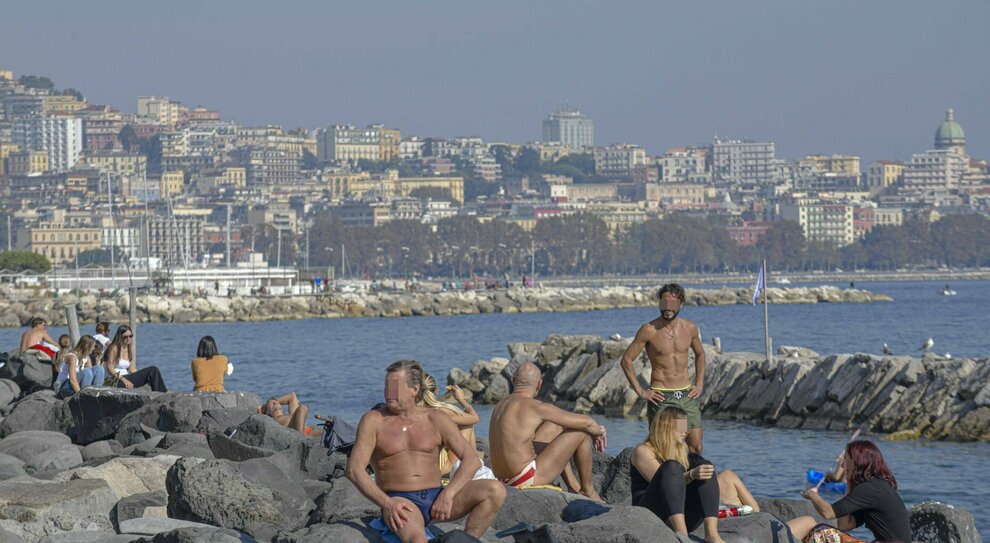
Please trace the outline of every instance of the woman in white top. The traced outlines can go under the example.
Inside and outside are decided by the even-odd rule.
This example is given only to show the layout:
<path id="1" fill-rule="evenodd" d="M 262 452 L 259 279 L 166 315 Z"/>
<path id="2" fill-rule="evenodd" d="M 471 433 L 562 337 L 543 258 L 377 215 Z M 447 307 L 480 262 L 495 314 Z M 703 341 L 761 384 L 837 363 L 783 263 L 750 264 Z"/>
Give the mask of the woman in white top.
<path id="1" fill-rule="evenodd" d="M 55 389 L 59 397 L 68 397 L 78 392 L 81 388 L 89 386 L 101 386 L 105 375 L 103 366 L 99 365 L 93 366 L 89 356 L 96 344 L 96 340 L 92 336 L 86 335 L 80 338 L 74 349 L 61 356 L 59 372 L 55 382 Z"/>
<path id="2" fill-rule="evenodd" d="M 128 325 L 120 325 L 109 345 L 106 366 L 109 376 L 118 381 L 116 385 L 119 388 L 132 388 L 148 385 L 153 391 L 162 392 L 168 391 L 157 367 L 151 366 L 139 370 L 136 361 L 136 350 L 133 343 L 134 333 Z"/>

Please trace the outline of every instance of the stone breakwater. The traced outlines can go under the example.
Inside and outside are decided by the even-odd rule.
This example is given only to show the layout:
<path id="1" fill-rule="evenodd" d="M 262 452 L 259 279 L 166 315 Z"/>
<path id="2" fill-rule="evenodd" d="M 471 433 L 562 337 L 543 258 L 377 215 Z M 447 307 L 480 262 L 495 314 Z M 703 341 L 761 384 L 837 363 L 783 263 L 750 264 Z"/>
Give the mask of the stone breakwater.
<path id="1" fill-rule="evenodd" d="M 382 542 L 368 523 L 381 512 L 343 476 L 348 458 L 340 452 L 329 454 L 318 438 L 303 436 L 256 412 L 262 399 L 246 392 L 204 393 L 88 388 L 66 400 L 56 399 L 50 388 L 51 368 L 31 357 L 0 356 L 0 441 L 0 541 L 7 543 L 194 543 L 265 543 Z M 615 457 L 594 453 L 594 483 L 607 503 L 595 503 L 576 495 L 549 489 L 507 490 L 506 501 L 481 542 L 582 543 L 619 542 L 677 543 L 681 540 L 649 510 L 630 506 L 630 448 Z M 719 532 L 729 542 L 773 542 L 793 540 L 784 521 L 814 512 L 804 500 L 759 499 L 761 513 L 719 521 Z M 981 541 L 969 512 L 946 504 L 926 502 L 913 507 L 910 519 L 914 541 L 975 543 Z M 463 535 L 461 522 L 445 522 L 435 525 L 451 541 L 476 541 Z M 570 348 L 564 342 L 535 355 L 552 356 L 551 349 Z M 702 541 L 699 530 L 691 540 Z M 482 439 L 478 450 L 487 449 Z"/>
<path id="2" fill-rule="evenodd" d="M 566 312 L 656 306 L 656 288 L 607 287 L 599 288 L 587 287 L 575 288 L 557 287 L 553 288 L 436 292 L 334 293 L 323 295 L 229 297 L 188 295 L 170 297 L 147 294 L 140 294 L 136 300 L 138 322 L 223 322 L 285 320 L 314 318 L 425 316 L 500 313 Z M 121 322 L 128 319 L 130 298 L 125 294 L 119 297 L 99 298 L 93 295 L 77 297 L 73 295 L 26 302 L 0 300 L 0 327 L 16 327 L 26 324 L 33 316 L 41 316 L 53 325 L 65 325 L 65 305 L 76 304 L 80 322 L 91 323 L 98 319 L 110 322 Z M 792 304 L 890 301 L 890 297 L 862 290 L 823 286 L 811 288 L 768 289 L 771 304 Z M 688 305 L 727 305 L 751 303 L 752 289 L 687 289 Z"/>
<path id="3" fill-rule="evenodd" d="M 717 353 L 706 345 L 706 380 L 700 400 L 706 418 L 743 421 L 785 428 L 844 430 L 855 428 L 899 438 L 928 438 L 940 440 L 990 441 L 990 360 L 949 359 L 928 355 L 922 358 L 860 354 L 836 354 L 824 356 L 803 348 L 781 346 L 772 363 L 758 353 Z M 544 385 L 539 397 L 578 412 L 616 416 L 645 417 L 646 405 L 630 388 L 619 362 L 630 339 L 614 341 L 592 336 L 552 336 L 541 343 L 518 343 L 509 345 L 509 357 L 476 362 L 469 370 L 454 368 L 448 373 L 448 382 L 471 392 L 473 401 L 493 404 L 508 394 L 512 372 L 523 362 L 534 362 L 544 370 Z M 634 364 L 642 386 L 648 386 L 650 369 L 644 353 Z M 693 353 L 689 365 L 693 375 Z"/>

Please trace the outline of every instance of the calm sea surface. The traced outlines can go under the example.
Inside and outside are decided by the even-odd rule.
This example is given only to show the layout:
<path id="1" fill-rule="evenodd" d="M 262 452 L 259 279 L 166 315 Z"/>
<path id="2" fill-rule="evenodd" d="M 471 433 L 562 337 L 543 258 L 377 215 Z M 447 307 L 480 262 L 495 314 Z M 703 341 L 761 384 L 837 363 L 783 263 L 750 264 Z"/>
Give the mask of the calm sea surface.
<path id="1" fill-rule="evenodd" d="M 468 368 L 476 360 L 507 355 L 506 346 L 510 342 L 543 340 L 549 333 L 633 336 L 639 325 L 656 316 L 656 310 L 646 308 L 577 313 L 484 315 L 415 318 L 310 320 L 255 323 L 139 325 L 138 365 L 158 365 L 171 389 L 192 390 L 190 363 L 201 335 L 214 335 L 219 347 L 235 365 L 235 373 L 226 380 L 227 390 L 251 390 L 263 398 L 294 390 L 313 413 L 334 414 L 356 421 L 365 409 L 382 399 L 384 366 L 399 358 L 416 358 L 442 382 L 451 367 Z M 893 303 L 770 306 L 770 326 L 775 345 L 801 345 L 823 353 L 879 352 L 886 341 L 897 354 L 914 353 L 929 336 L 935 340 L 934 352 L 981 359 L 990 356 L 988 308 L 990 304 L 990 281 L 952 282 L 958 296 L 944 297 L 939 294 L 944 282 L 858 282 L 855 286 L 894 297 Z M 718 466 L 735 468 L 756 495 L 794 498 L 802 487 L 805 467 L 827 467 L 841 450 L 848 436 L 839 433 L 773 429 L 726 422 L 706 421 L 705 455 Z M 983 509 L 990 482 L 990 443 L 961 444 L 920 441 L 898 442 L 879 443 L 901 486 L 901 496 L 911 504 L 930 498 L 958 505 L 974 513 L 981 534 L 990 535 L 990 513 Z M 681 315 L 698 323 L 705 341 L 720 336 L 724 350 L 763 352 L 762 310 L 751 306 L 687 307 Z M 609 452 L 614 454 L 641 441 L 646 428 L 641 421 L 600 418 L 609 428 Z M 16 350 L 22 329 L 0 329 L 0 347 Z M 487 435 L 488 406 L 480 406 L 480 435 Z"/>

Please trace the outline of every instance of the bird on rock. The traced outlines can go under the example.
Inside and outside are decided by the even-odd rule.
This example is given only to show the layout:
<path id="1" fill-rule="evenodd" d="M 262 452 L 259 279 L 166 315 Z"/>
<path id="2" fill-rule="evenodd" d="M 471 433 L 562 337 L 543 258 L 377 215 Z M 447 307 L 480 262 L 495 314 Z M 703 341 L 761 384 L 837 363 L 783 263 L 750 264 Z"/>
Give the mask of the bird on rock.
<path id="1" fill-rule="evenodd" d="M 892 349 L 889 347 L 887 343 L 883 343 L 883 354 L 888 355 L 892 355 Z"/>
<path id="2" fill-rule="evenodd" d="M 928 340 L 918 349 L 921 350 L 926 351 L 930 349 L 934 344 L 934 342 L 932 338 L 928 338 Z"/>

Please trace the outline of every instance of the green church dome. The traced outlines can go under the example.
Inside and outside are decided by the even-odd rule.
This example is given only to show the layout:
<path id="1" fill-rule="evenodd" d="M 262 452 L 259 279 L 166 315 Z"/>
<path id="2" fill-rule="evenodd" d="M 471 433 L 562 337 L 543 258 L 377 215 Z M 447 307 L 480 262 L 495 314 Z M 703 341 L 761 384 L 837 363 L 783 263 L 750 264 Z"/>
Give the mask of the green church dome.
<path id="1" fill-rule="evenodd" d="M 935 145 L 937 149 L 945 148 L 956 145 L 965 145 L 965 134 L 961 126 L 955 121 L 953 109 L 948 109 L 946 115 L 946 120 L 941 123 L 938 128 L 935 135 Z"/>

